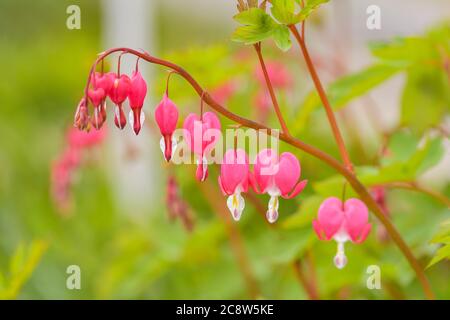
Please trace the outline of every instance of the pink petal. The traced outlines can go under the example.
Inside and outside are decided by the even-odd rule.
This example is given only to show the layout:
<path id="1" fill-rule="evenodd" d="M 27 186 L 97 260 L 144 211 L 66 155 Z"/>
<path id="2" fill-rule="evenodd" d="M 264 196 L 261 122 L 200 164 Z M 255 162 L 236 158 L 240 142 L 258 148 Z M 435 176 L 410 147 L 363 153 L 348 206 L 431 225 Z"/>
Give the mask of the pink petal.
<path id="1" fill-rule="evenodd" d="M 312 222 L 313 228 L 317 235 L 320 240 L 326 240 L 326 239 L 323 234 L 322 229 L 319 222 L 317 220 L 313 220 Z"/>
<path id="2" fill-rule="evenodd" d="M 340 199 L 334 197 L 330 197 L 323 202 L 320 207 L 318 211 L 318 220 L 322 228 L 325 233 L 327 240 L 332 238 L 339 230 L 343 223 L 345 218 L 344 213 L 342 210 L 342 203 Z"/>
<path id="3" fill-rule="evenodd" d="M 202 142 L 203 153 L 208 147 L 211 148 L 216 144 L 217 140 L 216 135 L 204 134 L 209 130 L 219 130 L 220 132 L 221 126 L 220 122 L 219 120 L 215 113 L 211 112 L 207 112 L 203 114 L 202 121 L 202 135 L 203 133 L 202 139 L 203 144 Z M 208 135 L 212 137 L 211 138 L 207 138 Z"/>
<path id="4" fill-rule="evenodd" d="M 273 176 L 277 173 L 278 169 L 278 158 L 275 152 L 271 149 L 265 149 L 260 151 L 256 158 L 254 169 L 254 177 L 257 184 L 258 188 L 261 192 L 265 192 L 268 187 L 270 187 L 273 182 Z"/>
<path id="5" fill-rule="evenodd" d="M 113 103 L 117 105 L 122 104 L 126 99 L 129 93 L 131 83 L 130 78 L 126 75 L 121 75 L 120 77 L 116 77 L 114 80 L 113 85 L 109 93 L 110 98 Z"/>
<path id="6" fill-rule="evenodd" d="M 202 119 L 197 115 L 192 113 L 188 115 L 184 122 L 183 127 L 186 132 L 184 133 L 185 139 L 190 149 L 195 153 L 203 157 L 204 152 L 207 147 L 213 147 L 217 140 L 215 135 L 211 135 L 211 139 L 205 139 L 205 132 L 210 129 L 220 130 L 221 126 L 218 117 L 214 113 L 210 112 L 205 112 Z"/>
<path id="7" fill-rule="evenodd" d="M 183 125 L 184 133 L 184 138 L 189 148 L 194 152 L 201 155 L 201 149 L 199 153 L 198 153 L 194 151 L 194 145 L 195 147 L 194 140 L 195 142 L 194 135 L 194 128 L 195 122 L 199 122 L 199 118 L 197 114 L 191 113 L 185 118 Z"/>
<path id="8" fill-rule="evenodd" d="M 235 150 L 231 149 L 225 153 L 222 165 L 221 166 L 221 180 L 225 190 L 229 192 L 228 194 L 234 193 L 237 187 L 240 186 L 247 185 L 248 181 L 248 173 L 249 169 L 248 164 L 248 158 L 244 150 L 240 149 Z"/>
<path id="9" fill-rule="evenodd" d="M 221 190 L 223 194 L 224 195 L 228 195 L 233 194 L 228 191 L 228 189 L 227 191 L 224 187 L 222 183 L 221 176 L 218 176 L 218 183 Z"/>
<path id="10" fill-rule="evenodd" d="M 96 88 L 98 89 L 89 89 L 88 92 L 89 99 L 95 107 L 99 106 L 102 102 L 106 95 L 104 89 L 100 88 Z"/>
<path id="11" fill-rule="evenodd" d="M 344 205 L 345 217 L 345 227 L 348 233 L 352 239 L 357 239 L 364 229 L 368 222 L 368 210 L 365 204 L 361 200 L 352 198 L 347 200 Z"/>
<path id="12" fill-rule="evenodd" d="M 286 199 L 290 199 L 296 197 L 299 193 L 303 191 L 307 184 L 308 180 L 303 180 L 297 184 L 291 194 L 284 196 L 282 194 L 282 197 Z"/>
<path id="13" fill-rule="evenodd" d="M 249 170 L 248 181 L 249 183 L 252 188 L 253 189 L 255 193 L 260 194 L 262 193 L 255 178 L 254 174 L 250 171 Z"/>
<path id="14" fill-rule="evenodd" d="M 353 242 L 358 244 L 364 242 L 367 237 L 369 234 L 371 230 L 372 225 L 370 224 L 366 224 L 362 230 L 361 233 L 358 238 L 351 238 L 351 239 Z"/>
<path id="15" fill-rule="evenodd" d="M 165 94 L 163 98 L 155 110 L 154 114 L 155 120 L 160 130 L 162 136 L 171 135 L 175 131 L 178 120 L 179 113 L 177 108 L 175 104 L 166 96 Z"/>
<path id="16" fill-rule="evenodd" d="M 128 96 L 130 108 L 134 109 L 138 108 L 142 108 L 147 92 L 147 85 L 140 72 L 138 71 L 134 72 L 131 79 L 129 92 Z"/>

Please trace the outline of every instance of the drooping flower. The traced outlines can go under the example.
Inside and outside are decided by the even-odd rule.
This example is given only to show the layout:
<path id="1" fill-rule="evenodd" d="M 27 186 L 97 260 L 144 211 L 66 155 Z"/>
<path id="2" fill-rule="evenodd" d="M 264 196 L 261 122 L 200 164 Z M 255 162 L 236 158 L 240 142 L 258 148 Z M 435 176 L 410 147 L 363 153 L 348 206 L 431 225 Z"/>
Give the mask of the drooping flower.
<path id="1" fill-rule="evenodd" d="M 94 72 L 94 78 L 92 82 L 93 87 L 97 89 L 94 90 L 103 90 L 103 97 L 100 102 L 98 99 L 100 97 L 97 97 L 97 102 L 94 102 L 95 98 L 90 96 L 95 94 L 93 91 L 90 95 L 88 91 L 89 96 L 94 105 L 94 116 L 91 121 L 94 127 L 98 130 L 100 129 L 106 120 L 106 98 L 109 94 L 113 86 L 115 78 L 115 74 L 110 72 L 108 73 L 104 73 Z"/>
<path id="2" fill-rule="evenodd" d="M 160 130 L 162 137 L 160 141 L 160 145 L 166 161 L 170 161 L 173 152 L 176 147 L 176 141 L 173 136 L 173 132 L 175 131 L 178 120 L 179 113 L 177 108 L 175 104 L 168 98 L 167 94 L 164 94 L 163 98 L 155 110 L 154 117 L 155 115 L 155 120 Z"/>
<path id="3" fill-rule="evenodd" d="M 368 223 L 368 210 L 366 206 L 361 200 L 353 198 L 349 199 L 344 203 L 339 199 L 335 197 L 330 197 L 322 203 L 318 211 L 318 215 L 317 219 L 313 221 L 313 227 L 319 239 L 324 240 L 334 239 L 338 244 L 336 256 L 334 258 L 334 263 L 338 269 L 342 269 L 347 263 L 347 258 L 344 251 L 344 244 L 349 240 L 355 243 L 362 243 L 367 237 L 371 229 L 371 224 Z"/>
<path id="4" fill-rule="evenodd" d="M 116 77 L 114 73 L 110 72 L 106 73 L 103 73 L 95 72 L 94 77 L 95 88 L 102 88 L 108 96 L 113 86 L 114 82 L 114 81 Z"/>
<path id="5" fill-rule="evenodd" d="M 166 203 L 169 216 L 169 219 L 172 221 L 176 219 L 180 219 L 184 228 L 188 231 L 192 231 L 194 227 L 194 219 L 188 204 L 182 197 L 180 194 L 180 189 L 178 183 L 174 175 L 169 175 L 167 183 Z"/>
<path id="6" fill-rule="evenodd" d="M 274 223 L 278 218 L 279 196 L 288 199 L 295 197 L 306 187 L 307 180 L 299 181 L 301 174 L 301 167 L 297 158 L 292 153 L 284 152 L 279 157 L 273 149 L 263 149 L 257 156 L 254 168 L 254 180 L 253 187 L 257 193 L 266 193 L 270 195 L 270 200 L 268 204 L 268 210 L 266 214 L 266 218 L 270 223 Z"/>
<path id="7" fill-rule="evenodd" d="M 104 89 L 100 88 L 93 89 L 93 88 L 88 90 L 88 96 L 94 107 L 98 107 L 102 102 L 106 95 Z"/>
<path id="8" fill-rule="evenodd" d="M 227 205 L 231 213 L 234 220 L 236 221 L 240 220 L 245 204 L 244 198 L 241 196 L 241 192 L 247 192 L 248 188 L 250 175 L 249 170 L 249 163 L 247 155 L 245 151 L 241 149 L 230 149 L 225 154 L 221 166 L 221 170 L 218 179 L 219 186 L 224 194 L 229 196 L 227 200 Z"/>
<path id="9" fill-rule="evenodd" d="M 130 88 L 131 82 L 130 78 L 126 75 L 120 75 L 122 76 L 115 75 L 115 77 L 112 88 L 109 92 L 109 96 L 112 102 L 116 105 L 115 112 L 115 124 L 119 129 L 123 129 L 126 124 L 126 118 L 121 104 L 125 101 L 128 96 Z"/>
<path id="10" fill-rule="evenodd" d="M 83 97 L 80 101 L 77 107 L 74 119 L 74 126 L 80 130 L 84 130 L 88 127 L 89 123 L 89 115 L 87 106 L 86 99 Z"/>
<path id="11" fill-rule="evenodd" d="M 183 125 L 184 131 L 184 137 L 190 149 L 198 156 L 196 176 L 197 180 L 204 181 L 208 175 L 207 160 L 205 156 L 205 151 L 208 147 L 212 148 L 217 141 L 216 136 L 211 130 L 221 130 L 221 125 L 219 119 L 213 112 L 205 112 L 201 118 L 196 114 L 191 113 L 186 118 Z"/>
<path id="12" fill-rule="evenodd" d="M 129 103 L 131 110 L 129 116 L 130 125 L 132 125 L 136 136 L 140 131 L 145 118 L 144 114 L 142 110 L 147 91 L 147 86 L 145 81 L 139 71 L 135 71 L 132 76 L 128 95 Z"/>
<path id="13" fill-rule="evenodd" d="M 102 112 L 103 104 L 104 100 L 105 102 L 106 92 L 101 88 L 93 88 L 88 90 L 88 96 L 94 107 L 94 118 L 92 119 L 92 123 L 94 127 L 98 130 L 102 126 L 104 122 L 106 117 L 104 112 Z"/>

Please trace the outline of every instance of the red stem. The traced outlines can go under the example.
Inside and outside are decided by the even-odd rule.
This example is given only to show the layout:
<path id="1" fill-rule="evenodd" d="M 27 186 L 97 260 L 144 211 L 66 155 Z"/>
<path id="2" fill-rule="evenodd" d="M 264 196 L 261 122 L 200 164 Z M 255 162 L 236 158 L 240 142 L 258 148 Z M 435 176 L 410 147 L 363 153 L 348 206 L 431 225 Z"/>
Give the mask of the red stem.
<path id="1" fill-rule="evenodd" d="M 274 91 L 268 72 L 263 58 L 261 49 L 261 45 L 262 44 L 258 43 L 254 45 L 254 47 L 257 53 L 260 64 L 263 72 L 267 87 L 269 91 L 277 117 L 284 133 L 288 135 L 290 135 L 289 131 L 282 114 L 280 109 L 279 104 Z"/>
<path id="2" fill-rule="evenodd" d="M 300 46 L 307 66 L 317 91 L 325 109 L 332 131 L 338 145 L 339 150 L 342 158 L 345 164 L 350 171 L 353 171 L 353 167 L 347 150 L 336 120 L 335 116 L 324 89 L 310 56 L 304 40 L 300 35 L 295 25 L 292 25 L 289 27 Z"/>

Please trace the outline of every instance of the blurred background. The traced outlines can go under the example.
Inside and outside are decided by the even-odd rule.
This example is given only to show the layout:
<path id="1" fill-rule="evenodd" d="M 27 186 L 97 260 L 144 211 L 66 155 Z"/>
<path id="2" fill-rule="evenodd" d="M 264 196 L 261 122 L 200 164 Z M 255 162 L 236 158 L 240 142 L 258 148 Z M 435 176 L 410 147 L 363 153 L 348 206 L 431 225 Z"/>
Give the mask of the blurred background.
<path id="1" fill-rule="evenodd" d="M 218 166 L 212 166 L 207 183 L 196 183 L 194 166 L 172 166 L 165 163 L 159 148 L 159 134 L 153 120 L 153 110 L 163 95 L 167 70 L 140 62 L 149 90 L 144 109 L 147 116 L 144 131 L 137 137 L 128 126 L 123 132 L 115 129 L 110 109 L 105 134 L 83 149 L 67 173 L 58 171 L 66 153 L 76 105 L 81 98 L 89 70 L 98 53 L 110 47 L 128 46 L 180 64 L 232 111 L 277 127 L 276 119 L 267 107 L 267 95 L 255 76 L 259 67 L 253 48 L 229 41 L 236 24 L 232 17 L 237 13 L 235 0 L 106 0 L 102 1 L 0 0 L 0 64 L 3 75 L 0 81 L 0 299 L 228 299 L 237 298 L 298 299 L 403 299 L 424 297 L 414 273 L 374 217 L 372 233 L 363 245 L 347 245 L 349 265 L 340 271 L 332 264 L 336 244 L 318 241 L 310 225 L 320 203 L 326 196 L 341 194 L 343 180 L 321 162 L 282 144 L 282 149 L 294 152 L 302 162 L 302 174 L 311 184 L 296 200 L 280 201 L 280 222 L 271 227 L 262 219 L 269 198 L 252 194 L 246 197 L 247 206 L 240 224 L 232 222 L 217 183 Z M 446 0 L 332 0 L 312 15 L 307 24 L 307 41 L 321 77 L 327 87 L 353 158 L 363 182 L 379 197 L 390 217 L 424 267 L 433 262 L 426 271 L 438 299 L 450 299 L 450 236 L 448 199 L 450 175 L 449 128 L 450 2 Z M 297 137 L 338 157 L 338 153 L 297 45 L 284 54 L 269 41 L 263 45 L 267 61 L 287 73 L 288 84 L 276 89 L 289 125 Z M 181 78 L 173 76 L 170 85 L 171 98 L 178 105 L 182 117 L 199 109 L 199 98 Z M 368 265 L 379 265 L 382 273 L 382 290 L 369 290 L 366 285 Z M 368 5 L 378 5 L 381 10 L 381 30 L 369 30 L 366 26 Z M 81 269 L 81 290 L 66 288 L 67 268 L 73 264 Z M 81 29 L 69 29 L 67 23 L 71 4 L 80 7 Z M 130 74 L 136 59 L 124 55 L 122 71 Z M 115 70 L 115 56 L 105 66 Z M 232 123 L 221 119 L 223 128 Z"/>

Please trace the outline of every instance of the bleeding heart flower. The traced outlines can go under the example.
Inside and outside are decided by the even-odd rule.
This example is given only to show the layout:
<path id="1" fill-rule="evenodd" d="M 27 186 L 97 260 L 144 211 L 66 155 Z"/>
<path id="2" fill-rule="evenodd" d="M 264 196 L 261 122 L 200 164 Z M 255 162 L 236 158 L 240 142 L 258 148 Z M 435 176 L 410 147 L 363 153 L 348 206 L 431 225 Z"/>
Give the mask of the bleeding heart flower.
<path id="1" fill-rule="evenodd" d="M 84 130 L 88 127 L 89 121 L 89 117 L 87 105 L 86 100 L 85 98 L 82 98 L 79 103 L 75 114 L 74 122 L 74 126 L 80 130 Z"/>
<path id="2" fill-rule="evenodd" d="M 147 92 L 147 85 L 140 72 L 137 71 L 132 74 L 130 87 L 128 95 L 129 103 L 131 110 L 129 114 L 129 119 L 130 123 L 133 127 L 133 129 L 136 135 L 138 134 L 145 119 L 144 112 L 143 114 L 142 109 Z"/>
<path id="3" fill-rule="evenodd" d="M 292 153 L 286 152 L 278 156 L 274 150 L 270 149 L 263 149 L 257 156 L 254 168 L 254 176 L 255 180 L 252 184 L 257 193 L 268 193 L 271 197 L 268 206 L 268 210 L 266 214 L 266 218 L 270 223 L 274 223 L 278 218 L 279 196 L 288 199 L 295 197 L 306 187 L 307 180 L 298 181 L 301 174 L 301 167 L 299 161 Z"/>
<path id="4" fill-rule="evenodd" d="M 175 104 L 168 98 L 167 94 L 164 94 L 163 98 L 155 110 L 154 117 L 155 115 L 155 120 L 160 130 L 162 137 L 160 143 L 161 149 L 167 162 L 170 161 L 173 152 L 176 147 L 176 141 L 173 137 L 173 132 L 175 131 L 178 120 L 178 110 Z"/>
<path id="5" fill-rule="evenodd" d="M 109 96 L 112 102 L 116 105 L 115 114 L 115 122 L 116 126 L 120 129 L 124 128 L 126 124 L 126 118 L 121 104 L 125 101 L 128 96 L 130 88 L 131 82 L 130 78 L 126 75 L 119 76 L 115 75 L 115 79 L 114 80 L 113 85 L 109 93 Z"/>
<path id="6" fill-rule="evenodd" d="M 95 89 L 91 89 L 87 92 L 90 99 L 94 106 L 94 116 L 91 120 L 92 125 L 98 130 L 100 129 L 106 120 L 106 98 L 109 94 L 112 88 L 115 77 L 115 73 L 103 73 L 95 72 L 94 77 L 92 84 Z"/>
<path id="7" fill-rule="evenodd" d="M 244 199 L 241 195 L 241 192 L 247 192 L 248 188 L 250 175 L 249 170 L 249 163 L 247 155 L 245 151 L 241 149 L 236 150 L 232 149 L 226 152 L 224 156 L 220 174 L 218 178 L 219 185 L 224 195 L 229 195 L 227 201 L 227 205 L 231 213 L 234 220 L 236 221 L 240 220 L 241 215 L 245 205 Z"/>
<path id="8" fill-rule="evenodd" d="M 197 160 L 198 168 L 197 166 L 196 176 L 197 180 L 203 181 L 208 177 L 207 160 L 205 156 L 204 157 L 205 151 L 208 147 L 212 148 L 217 141 L 217 135 L 209 130 L 221 130 L 221 125 L 219 119 L 213 112 L 205 112 L 201 118 L 196 114 L 191 113 L 186 118 L 183 125 L 184 131 L 184 137 L 189 147 L 199 158 Z"/>
<path id="9" fill-rule="evenodd" d="M 115 74 L 111 72 L 107 73 L 102 73 L 96 72 L 94 75 L 94 79 L 95 87 L 98 88 L 102 88 L 108 96 L 113 86 L 116 76 Z"/>
<path id="10" fill-rule="evenodd" d="M 94 107 L 99 107 L 106 96 L 105 90 L 101 88 L 97 88 L 95 89 L 89 89 L 88 92 L 88 96 Z"/>
<path id="11" fill-rule="evenodd" d="M 94 116 L 91 120 L 92 125 L 98 130 L 100 130 L 106 120 L 107 115 L 106 114 L 106 100 L 104 99 L 102 103 L 98 106 L 94 108 Z"/>
<path id="12" fill-rule="evenodd" d="M 347 258 L 344 251 L 344 243 L 349 240 L 355 243 L 362 243 L 367 237 L 371 229 L 371 224 L 368 223 L 368 210 L 365 204 L 360 199 L 349 199 L 344 203 L 339 199 L 335 197 L 330 197 L 323 202 L 319 209 L 317 219 L 313 221 L 313 227 L 320 240 L 328 240 L 333 239 L 338 243 L 338 247 L 334 262 L 337 268 L 342 269 L 347 263 Z"/>

